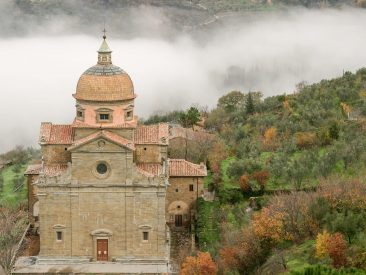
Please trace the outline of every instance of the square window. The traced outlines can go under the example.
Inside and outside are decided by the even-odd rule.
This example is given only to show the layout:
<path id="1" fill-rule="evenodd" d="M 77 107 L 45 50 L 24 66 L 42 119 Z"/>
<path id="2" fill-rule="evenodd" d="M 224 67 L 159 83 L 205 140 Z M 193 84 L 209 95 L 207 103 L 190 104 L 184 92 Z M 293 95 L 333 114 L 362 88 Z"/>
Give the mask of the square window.
<path id="1" fill-rule="evenodd" d="M 83 118 L 83 112 L 81 111 L 77 111 L 77 117 L 81 118 L 82 116 Z"/>
<path id="2" fill-rule="evenodd" d="M 148 241 L 149 237 L 149 232 L 143 232 L 143 239 L 144 241 Z"/>
<path id="3" fill-rule="evenodd" d="M 194 186 L 195 185 L 191 184 L 189 186 L 189 191 L 194 191 Z"/>
<path id="4" fill-rule="evenodd" d="M 175 188 L 175 192 L 178 192 L 180 190 L 176 189 Z"/>
<path id="5" fill-rule="evenodd" d="M 100 120 L 109 120 L 109 114 L 100 114 L 100 116 L 99 114 Z"/>
<path id="6" fill-rule="evenodd" d="M 57 231 L 56 234 L 56 240 L 58 241 L 62 241 L 62 232 L 61 231 Z"/>
<path id="7" fill-rule="evenodd" d="M 126 113 L 126 117 L 127 119 L 131 119 L 133 115 L 132 116 L 133 112 L 131 111 L 127 111 Z"/>

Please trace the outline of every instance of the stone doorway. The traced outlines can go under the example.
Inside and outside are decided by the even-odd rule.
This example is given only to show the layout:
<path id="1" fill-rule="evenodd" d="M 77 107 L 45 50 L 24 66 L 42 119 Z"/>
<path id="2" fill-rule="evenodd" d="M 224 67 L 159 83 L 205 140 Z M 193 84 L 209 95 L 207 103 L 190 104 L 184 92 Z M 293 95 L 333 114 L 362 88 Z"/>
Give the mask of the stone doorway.
<path id="1" fill-rule="evenodd" d="M 108 239 L 97 239 L 97 261 L 108 261 Z"/>

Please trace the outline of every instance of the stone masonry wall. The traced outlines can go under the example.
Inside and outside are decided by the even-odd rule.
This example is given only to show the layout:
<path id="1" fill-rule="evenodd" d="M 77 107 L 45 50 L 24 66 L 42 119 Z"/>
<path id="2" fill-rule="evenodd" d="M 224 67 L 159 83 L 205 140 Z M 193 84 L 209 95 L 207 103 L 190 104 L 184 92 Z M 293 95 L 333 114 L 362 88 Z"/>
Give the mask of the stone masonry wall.
<path id="1" fill-rule="evenodd" d="M 153 187 L 149 188 L 115 187 L 101 188 L 91 187 L 76 188 L 58 187 L 41 188 L 40 205 L 41 235 L 41 248 L 40 255 L 55 256 L 88 256 L 96 260 L 96 239 L 99 238 L 98 230 L 112 233 L 104 238 L 109 238 L 109 261 L 113 258 L 131 257 L 137 259 L 162 258 L 166 257 L 165 216 L 164 210 L 165 202 L 165 189 L 159 191 Z M 56 241 L 56 231 L 63 231 L 63 241 Z M 143 231 L 149 232 L 149 241 L 143 241 Z"/>
<path id="2" fill-rule="evenodd" d="M 41 149 L 45 164 L 65 164 L 71 161 L 71 155 L 69 151 L 67 151 L 68 145 L 42 145 Z"/>
<path id="3" fill-rule="evenodd" d="M 203 187 L 203 178 L 185 177 L 172 177 L 168 180 L 170 184 L 167 189 L 166 202 L 166 214 L 168 223 L 174 223 L 174 219 L 173 215 L 180 214 L 187 215 L 185 222 L 187 222 L 190 218 L 190 212 L 194 207 L 197 198 L 203 194 L 204 185 Z M 193 185 L 193 191 L 190 191 L 190 185 Z"/>

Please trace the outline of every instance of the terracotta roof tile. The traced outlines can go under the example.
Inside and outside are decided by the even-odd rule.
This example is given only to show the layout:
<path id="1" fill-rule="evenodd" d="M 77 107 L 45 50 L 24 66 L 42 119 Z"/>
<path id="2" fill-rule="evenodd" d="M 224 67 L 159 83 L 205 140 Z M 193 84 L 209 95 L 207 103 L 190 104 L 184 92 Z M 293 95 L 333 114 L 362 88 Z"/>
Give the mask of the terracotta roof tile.
<path id="1" fill-rule="evenodd" d="M 73 139 L 73 134 L 74 132 L 71 126 L 72 125 L 54 125 L 51 123 L 47 122 L 43 122 L 41 125 L 39 141 L 40 144 L 71 144 Z"/>
<path id="2" fill-rule="evenodd" d="M 164 123 L 158 123 L 160 124 L 150 125 L 141 125 L 137 126 L 137 127 L 134 134 L 134 140 L 135 144 L 159 144 L 166 145 L 168 144 L 169 132 L 169 128 L 168 124 Z"/>
<path id="3" fill-rule="evenodd" d="M 153 177 L 158 176 L 145 170 L 140 168 L 140 167 L 137 166 L 137 171 L 142 174 L 148 177 Z"/>
<path id="4" fill-rule="evenodd" d="M 187 176 L 198 177 L 202 177 L 207 176 L 207 171 L 206 166 L 202 164 L 200 165 L 189 162 L 183 159 L 169 159 L 169 176 L 174 177 L 183 177 Z"/>
<path id="5" fill-rule="evenodd" d="M 101 130 L 83 138 L 76 141 L 75 141 L 69 149 L 70 150 L 74 149 L 84 144 L 97 138 L 103 137 L 104 138 L 111 141 L 128 148 L 132 150 L 135 150 L 134 144 L 129 140 L 111 132 L 105 130 Z"/>
<path id="6" fill-rule="evenodd" d="M 68 166 L 67 164 L 54 164 L 50 165 L 45 165 L 44 167 L 44 171 L 43 171 L 46 176 L 51 177 L 57 176 L 61 174 L 67 170 Z M 41 173 L 42 168 L 42 164 L 32 164 L 28 166 L 24 174 L 27 175 L 37 175 Z"/>
<path id="7" fill-rule="evenodd" d="M 142 170 L 149 173 L 154 175 L 156 176 L 161 174 L 162 172 L 162 165 L 153 163 L 140 163 L 136 165 L 138 166 L 137 167 Z"/>
<path id="8" fill-rule="evenodd" d="M 108 75 L 94 75 L 88 74 L 88 71 L 79 78 L 77 86 L 76 92 L 73 96 L 77 99 L 85 100 L 100 101 L 116 101 L 134 99 L 135 97 L 133 84 L 128 74 L 124 72 L 118 74 Z M 107 69 L 108 65 L 104 68 Z M 97 67 L 101 67 L 98 64 Z"/>
<path id="9" fill-rule="evenodd" d="M 200 165 L 189 162 L 183 159 L 169 159 L 169 176 L 174 177 L 202 177 L 207 176 L 207 170 L 205 165 Z M 162 172 L 162 165 L 155 163 L 138 163 L 137 167 L 146 172 L 156 175 L 160 175 Z"/>
<path id="10" fill-rule="evenodd" d="M 97 128 L 95 129 L 103 128 L 109 129 L 107 128 L 136 128 L 137 125 L 136 120 L 133 120 L 129 122 L 126 122 L 122 124 L 103 124 L 101 123 L 97 125 L 92 125 L 79 121 L 76 120 L 76 118 L 71 126 L 74 128 Z"/>

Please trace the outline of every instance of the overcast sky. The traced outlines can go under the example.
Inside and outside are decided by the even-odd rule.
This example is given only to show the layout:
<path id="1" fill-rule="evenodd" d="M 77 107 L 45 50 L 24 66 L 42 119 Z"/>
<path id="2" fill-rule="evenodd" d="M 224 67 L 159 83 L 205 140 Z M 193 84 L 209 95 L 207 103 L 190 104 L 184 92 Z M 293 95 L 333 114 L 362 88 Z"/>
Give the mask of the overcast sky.
<path id="1" fill-rule="evenodd" d="M 220 24 L 206 32 L 201 30 L 201 35 L 181 31 L 173 36 L 150 36 L 143 32 L 139 36 L 139 28 L 128 38 L 121 38 L 120 34 L 109 31 L 108 42 L 113 51 L 112 58 L 114 64 L 119 66 L 129 73 L 135 85 L 137 115 L 145 117 L 155 112 L 186 108 L 193 104 L 215 106 L 218 97 L 233 89 L 248 91 L 262 91 L 266 96 L 292 92 L 296 84 L 302 81 L 313 83 L 325 78 L 341 76 L 343 71 L 354 71 L 366 65 L 366 10 L 348 8 L 337 10 L 298 10 L 277 14 L 253 16 L 249 19 L 244 17 Z M 50 121 L 56 123 L 69 123 L 73 120 L 75 103 L 72 97 L 79 77 L 89 67 L 95 64 L 102 34 L 88 35 L 73 30 L 72 35 L 67 35 L 67 26 L 63 25 L 50 33 L 39 31 L 33 34 L 9 36 L 0 36 L 0 51 L 1 59 L 0 104 L 1 129 L 0 153 L 7 150 L 18 144 L 36 146 L 41 121 Z M 148 21 L 157 22 L 157 29 L 161 23 L 160 15 L 149 14 Z"/>

